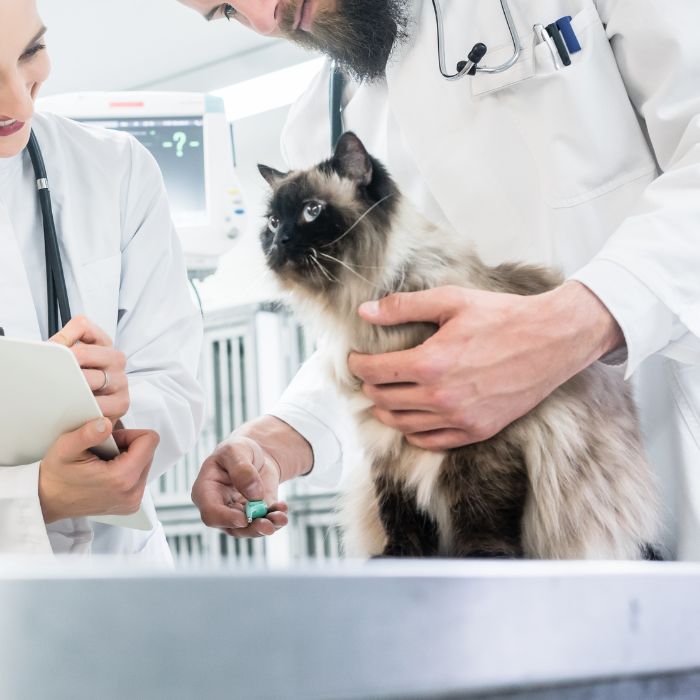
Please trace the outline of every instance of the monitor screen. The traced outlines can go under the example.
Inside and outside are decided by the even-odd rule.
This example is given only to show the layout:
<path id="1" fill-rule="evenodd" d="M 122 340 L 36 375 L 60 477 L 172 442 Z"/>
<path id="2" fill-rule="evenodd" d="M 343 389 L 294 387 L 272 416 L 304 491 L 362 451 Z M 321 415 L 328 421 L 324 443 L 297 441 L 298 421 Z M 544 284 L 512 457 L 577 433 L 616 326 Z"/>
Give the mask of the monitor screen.
<path id="1" fill-rule="evenodd" d="M 204 155 L 204 139 L 203 118 L 193 118 L 115 119 L 81 120 L 105 128 L 128 132 L 144 145 L 155 157 L 162 171 L 172 212 L 177 223 L 190 225 L 207 220 L 207 210 Z"/>

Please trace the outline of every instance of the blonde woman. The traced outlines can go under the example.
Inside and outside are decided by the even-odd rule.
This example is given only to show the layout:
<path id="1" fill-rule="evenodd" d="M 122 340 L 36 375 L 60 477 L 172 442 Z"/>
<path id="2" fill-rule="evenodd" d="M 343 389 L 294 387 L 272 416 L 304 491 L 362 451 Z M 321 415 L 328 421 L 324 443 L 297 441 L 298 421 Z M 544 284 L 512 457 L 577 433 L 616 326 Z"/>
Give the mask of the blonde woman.
<path id="1" fill-rule="evenodd" d="M 86 516 L 132 513 L 142 501 L 155 522 L 157 517 L 146 484 L 175 463 L 194 442 L 201 418 L 201 391 L 195 377 L 201 338 L 200 320 L 189 295 L 183 258 L 171 221 L 161 174 L 150 154 L 129 136 L 85 127 L 58 117 L 35 113 L 34 102 L 50 71 L 45 29 L 33 0 L 0 0 L 0 324 L 8 337 L 49 341 L 46 268 L 41 211 L 27 145 L 33 130 L 46 163 L 68 295 L 74 318 L 52 340 L 71 347 L 106 417 L 61 437 L 38 464 L 0 467 L 0 553 L 117 553 L 168 562 L 170 555 L 161 526 L 147 532 L 91 523 Z M 103 463 L 87 451 L 113 431 L 123 453 L 115 461 Z"/>

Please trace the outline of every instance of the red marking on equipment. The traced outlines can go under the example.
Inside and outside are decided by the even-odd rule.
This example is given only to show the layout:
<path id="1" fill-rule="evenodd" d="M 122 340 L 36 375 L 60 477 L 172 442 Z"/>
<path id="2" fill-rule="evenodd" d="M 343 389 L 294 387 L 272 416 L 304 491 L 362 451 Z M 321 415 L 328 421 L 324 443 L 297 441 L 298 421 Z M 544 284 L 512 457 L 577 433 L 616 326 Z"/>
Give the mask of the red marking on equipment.
<path id="1" fill-rule="evenodd" d="M 141 107 L 145 107 L 145 103 L 143 101 L 139 102 L 112 102 L 108 104 L 112 108 L 128 108 Z"/>

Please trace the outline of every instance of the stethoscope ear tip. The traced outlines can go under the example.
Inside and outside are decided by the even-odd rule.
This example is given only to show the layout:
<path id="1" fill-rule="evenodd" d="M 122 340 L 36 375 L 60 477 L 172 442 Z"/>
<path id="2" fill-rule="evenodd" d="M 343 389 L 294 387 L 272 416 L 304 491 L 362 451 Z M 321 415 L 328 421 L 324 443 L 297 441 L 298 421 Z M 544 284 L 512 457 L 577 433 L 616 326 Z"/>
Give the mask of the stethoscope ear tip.
<path id="1" fill-rule="evenodd" d="M 481 43 L 474 44 L 474 46 L 468 56 L 468 60 L 458 62 L 456 69 L 458 74 L 462 74 L 467 66 L 470 65 L 469 71 L 465 71 L 470 75 L 475 75 L 478 67 L 479 62 L 483 59 L 487 52 L 487 48 L 485 44 Z"/>
<path id="2" fill-rule="evenodd" d="M 468 60 L 475 64 L 477 64 L 483 59 L 487 52 L 487 46 L 483 43 L 480 42 L 475 44 L 468 56 Z"/>
<path id="3" fill-rule="evenodd" d="M 474 45 L 467 60 L 460 62 L 457 66 L 457 73 L 453 74 L 448 73 L 445 55 L 444 38 L 444 24 L 441 6 L 439 0 L 432 0 L 437 28 L 437 45 L 440 73 L 446 80 L 453 81 L 458 80 L 465 75 L 475 75 L 477 71 L 491 74 L 504 72 L 513 66 L 518 60 L 522 51 L 522 45 L 516 24 L 514 20 L 507 0 L 500 0 L 502 9 L 514 47 L 514 53 L 506 62 L 496 66 L 478 66 L 488 51 L 486 45 L 480 42 Z"/>

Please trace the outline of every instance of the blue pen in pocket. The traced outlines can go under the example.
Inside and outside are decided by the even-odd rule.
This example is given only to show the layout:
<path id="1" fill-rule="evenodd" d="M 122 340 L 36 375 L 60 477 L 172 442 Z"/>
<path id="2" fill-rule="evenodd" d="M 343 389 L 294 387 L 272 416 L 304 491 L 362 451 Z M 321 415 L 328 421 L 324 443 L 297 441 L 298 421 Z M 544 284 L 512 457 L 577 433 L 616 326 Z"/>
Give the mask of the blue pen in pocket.
<path id="1" fill-rule="evenodd" d="M 572 26 L 572 16 L 565 16 L 557 20 L 555 23 L 563 38 L 570 55 L 581 51 L 582 48 L 577 36 Z"/>

